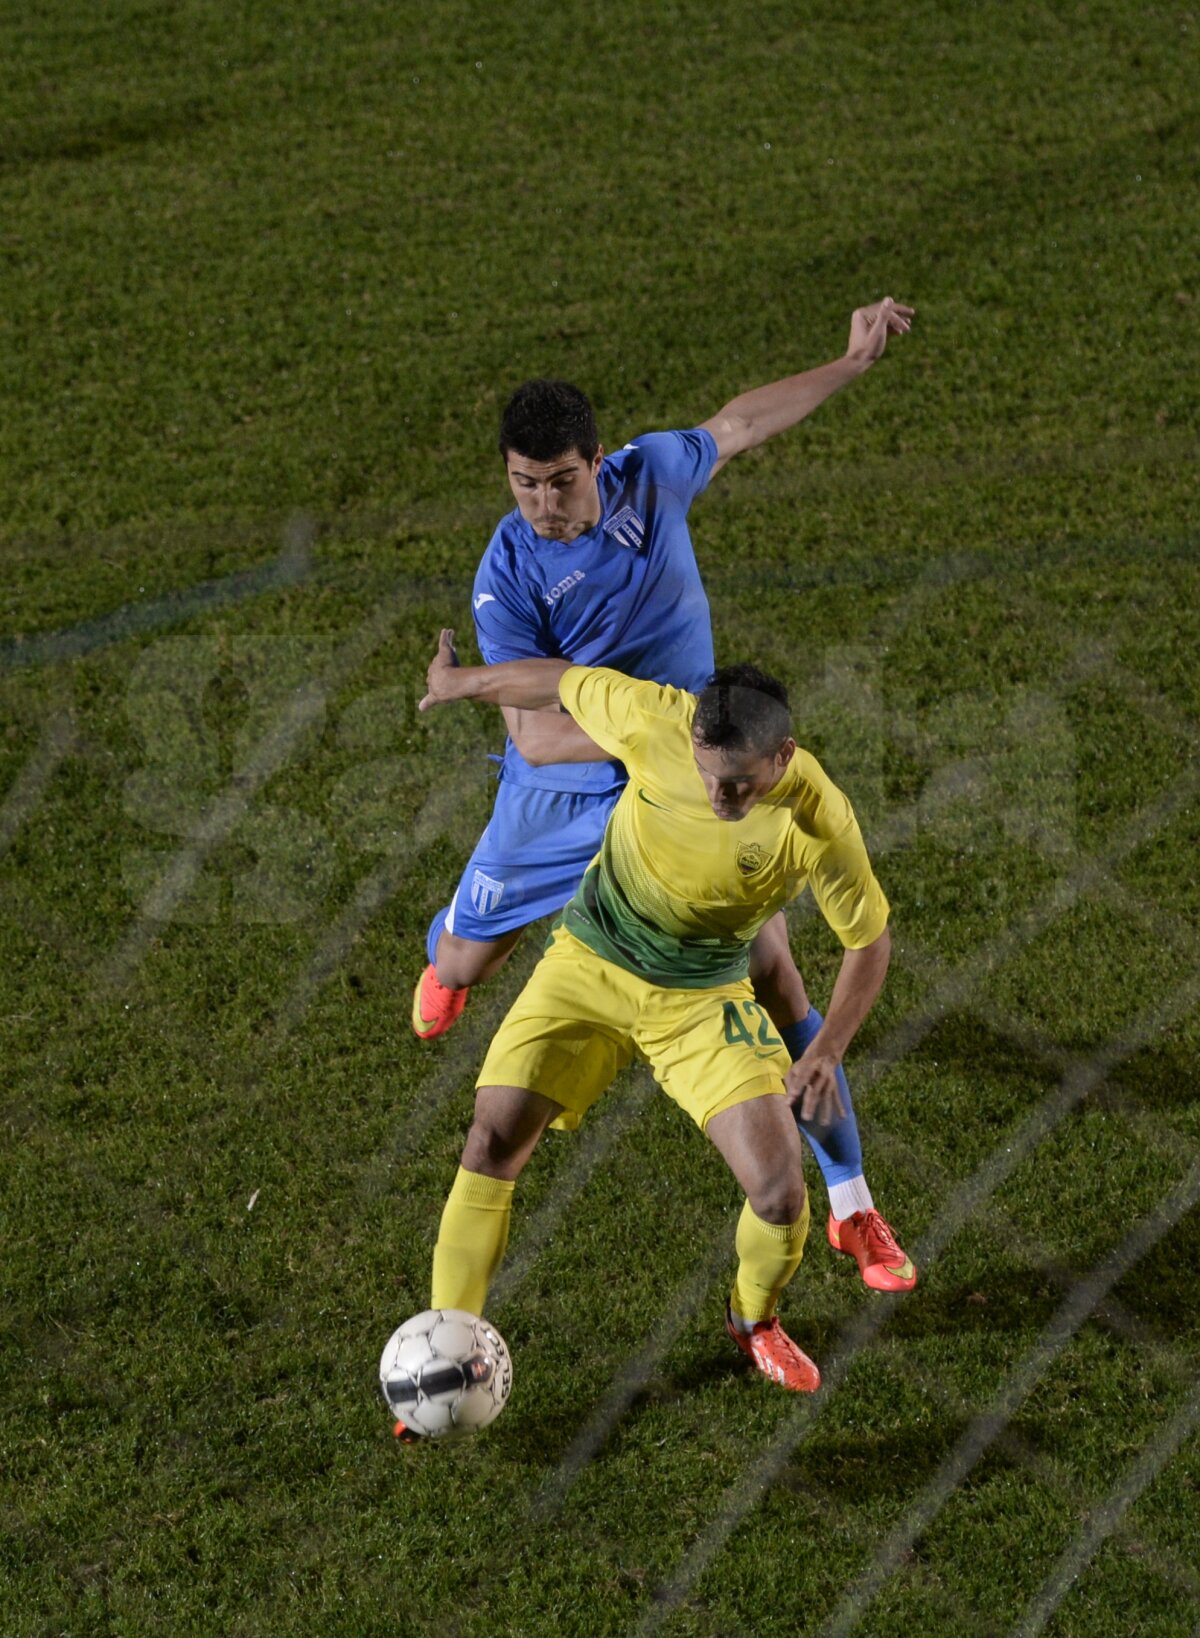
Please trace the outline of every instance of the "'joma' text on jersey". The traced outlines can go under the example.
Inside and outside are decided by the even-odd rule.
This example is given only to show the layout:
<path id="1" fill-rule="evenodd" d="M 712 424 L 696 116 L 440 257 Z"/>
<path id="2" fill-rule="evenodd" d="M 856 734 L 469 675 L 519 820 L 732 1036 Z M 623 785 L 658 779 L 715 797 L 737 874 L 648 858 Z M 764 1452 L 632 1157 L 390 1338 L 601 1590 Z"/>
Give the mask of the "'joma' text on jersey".
<path id="1" fill-rule="evenodd" d="M 572 587 L 585 579 L 585 572 L 581 570 L 576 570 L 561 580 L 544 595 L 544 603 L 550 608 Z"/>

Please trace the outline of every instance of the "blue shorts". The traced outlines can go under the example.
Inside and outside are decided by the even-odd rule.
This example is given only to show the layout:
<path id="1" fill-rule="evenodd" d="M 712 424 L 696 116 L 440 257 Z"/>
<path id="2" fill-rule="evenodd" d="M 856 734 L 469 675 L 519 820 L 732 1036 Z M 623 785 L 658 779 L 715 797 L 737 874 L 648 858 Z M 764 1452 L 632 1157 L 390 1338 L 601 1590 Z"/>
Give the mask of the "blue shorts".
<path id="1" fill-rule="evenodd" d="M 443 927 L 458 937 L 485 943 L 562 909 L 577 888 L 585 870 L 598 851 L 607 821 L 623 787 L 599 794 L 552 791 L 501 781 L 491 819 L 467 864 L 450 905 L 435 917 L 428 932 L 429 961 L 434 962 L 437 942 Z"/>

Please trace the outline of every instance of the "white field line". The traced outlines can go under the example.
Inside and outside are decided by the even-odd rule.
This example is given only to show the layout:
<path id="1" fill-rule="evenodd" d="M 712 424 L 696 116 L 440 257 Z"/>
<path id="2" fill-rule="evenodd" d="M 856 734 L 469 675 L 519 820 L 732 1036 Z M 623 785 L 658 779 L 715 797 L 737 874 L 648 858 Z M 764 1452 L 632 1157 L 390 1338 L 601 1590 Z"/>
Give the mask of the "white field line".
<path id="1" fill-rule="evenodd" d="M 1183 916 L 1170 916 L 1125 886 L 1118 878 L 1103 872 L 1100 889 L 1103 901 L 1143 928 L 1182 963 L 1181 969 L 1200 969 L 1200 938 Z M 1035 1059 L 1064 1077 L 1078 1055 L 1062 1048 L 1055 1039 L 1030 1021 L 999 1007 L 990 998 L 985 1008 L 975 1013 L 984 1028 L 1014 1044 L 1031 1061 Z M 1159 1115 L 1130 1106 L 1122 1111 L 1151 1147 L 1177 1156 L 1181 1139 L 1179 1131 Z M 935 958 L 909 938 L 903 948 L 903 965 L 925 983 L 935 983 L 939 969 Z M 913 1152 L 911 1146 L 894 1139 L 893 1146 L 914 1173 L 929 1165 L 928 1155 Z M 1117 1108 L 1130 1102 L 1116 1093 L 1104 1093 Z M 871 1131 L 869 1114 L 859 1120 L 865 1132 Z M 878 1079 L 878 1072 L 872 1068 L 870 1080 Z"/>
<path id="2" fill-rule="evenodd" d="M 310 967 L 309 973 L 289 998 L 289 1015 L 294 1019 L 303 1012 L 320 982 L 334 970 L 352 941 L 354 927 L 363 925 L 395 887 L 390 885 L 386 868 L 363 884 L 350 913 L 341 917 L 331 930 Z M 944 568 L 939 577 L 922 576 L 917 592 L 919 596 L 933 585 L 946 584 L 947 574 Z M 462 1030 L 459 1040 L 464 1047 L 469 1031 Z M 444 1085 L 448 1077 L 443 1073 L 435 1078 Z M 422 1097 L 422 1103 L 427 1110 L 432 1110 L 429 1101 Z M 581 1173 L 583 1169 L 575 1167 L 572 1173 Z M 443 1060 L 441 1068 L 448 1069 L 449 1065 Z M 1094 661 L 1084 669 L 1094 669 Z"/>
<path id="3" fill-rule="evenodd" d="M 1108 1537 L 1119 1530 L 1126 1513 L 1200 1427 L 1200 1386 L 1143 1452 L 1119 1486 L 1105 1498 L 1046 1579 L 1022 1626 L 1013 1628 L 1013 1638 L 1024 1638 L 1044 1630 L 1068 1592 Z M 1200 1574 L 1174 1551 L 1165 1551 L 1157 1545 L 1147 1552 L 1139 1542 L 1138 1561 L 1192 1600 L 1193 1607 L 1200 1611 Z M 1192 1631 L 1200 1630 L 1199 1616 Z"/>
<path id="4" fill-rule="evenodd" d="M 364 511 L 321 520 L 299 514 L 287 524 L 279 557 L 264 565 L 183 589 L 148 604 L 132 604 L 66 628 L 25 638 L 0 637 L 0 671 L 31 665 L 53 664 L 151 630 L 159 630 L 197 614 L 305 580 L 311 572 L 310 550 L 318 532 L 337 538 L 382 539 L 402 527 L 421 532 L 469 531 L 485 539 L 496 518 L 491 503 L 473 505 L 419 505 L 400 511 Z M 985 478 L 1060 470 L 1113 470 L 1130 463 L 1175 465 L 1194 456 L 1194 441 L 1161 433 L 1155 437 L 1059 446 L 1017 458 L 945 462 L 931 460 L 915 468 L 909 459 L 880 457 L 864 465 L 846 462 L 806 469 L 801 473 L 756 473 L 752 483 L 757 494 L 778 497 L 832 491 L 843 494 L 877 489 L 891 474 L 899 485 L 963 486 Z M 1052 569 L 1080 550 L 1072 543 L 1051 548 L 1040 541 L 947 555 L 935 565 L 898 564 L 893 556 L 852 558 L 839 566 L 795 564 L 765 570 L 764 589 L 840 583 L 907 585 L 1011 578 L 1026 571 Z M 704 578 L 714 593 L 742 575 L 722 562 L 704 562 Z M 1094 543 L 1106 556 L 1117 560 L 1129 543 L 1113 540 Z M 738 495 L 732 490 L 716 503 L 722 510 L 738 506 Z M 1183 559 L 1189 547 L 1164 545 L 1168 557 Z"/>
<path id="5" fill-rule="evenodd" d="M 831 1638 L 844 1638 L 856 1629 L 874 1597 L 990 1445 L 1003 1430 L 1049 1366 L 1111 1289 L 1200 1199 L 1200 1165 L 1196 1165 L 1157 1210 L 1141 1221 L 1109 1257 L 1074 1287 L 1033 1348 L 1008 1379 L 987 1411 L 977 1416 L 938 1471 L 885 1540 L 865 1574 L 858 1579 L 821 1630 Z"/>
<path id="6" fill-rule="evenodd" d="M 360 1173 L 356 1193 L 364 1199 L 393 1191 L 397 1185 L 397 1171 L 411 1155 L 450 1099 L 461 1099 L 463 1138 L 469 1126 L 474 1105 L 475 1078 L 489 1042 L 511 1002 L 514 986 L 524 983 L 540 949 L 536 936 L 522 941 L 500 975 L 479 988 L 448 1039 L 426 1045 L 431 1063 L 427 1074 L 415 1087 L 388 1144 Z M 409 995 L 397 997 L 397 1029 L 409 1030 Z M 448 1170 L 446 1180 L 447 1192 L 453 1175 Z"/>
<path id="7" fill-rule="evenodd" d="M 1193 1364 L 1192 1357 L 1178 1353 L 1175 1338 L 1166 1338 L 1143 1316 L 1132 1312 L 1115 1296 L 1110 1294 L 1094 1311 L 1093 1319 L 1138 1352 L 1142 1361 L 1179 1379 L 1181 1383 L 1192 1380 Z M 978 1221 L 983 1229 L 1002 1241 L 1008 1250 L 1038 1270 L 1062 1292 L 1072 1289 L 1080 1277 L 1078 1269 L 1046 1256 L 1042 1244 L 1027 1234 L 1003 1198 L 993 1199 L 982 1208 Z M 1200 1163 L 1200 1153 L 1181 1158 L 1176 1150 L 1176 1157 Z M 965 1408 L 960 1402 L 954 1408 L 960 1412 Z"/>
<path id="8" fill-rule="evenodd" d="M 126 985 L 152 944 L 194 886 L 210 854 L 226 840 L 268 780 L 286 765 L 311 728 L 321 721 L 325 707 L 326 687 L 312 680 L 296 688 L 270 729 L 257 744 L 244 769 L 235 775 L 228 787 L 206 804 L 191 839 L 168 860 L 119 944 L 106 957 L 95 976 L 97 986 L 118 992 Z"/>
<path id="9" fill-rule="evenodd" d="M 808 1434 L 824 1406 L 845 1379 L 857 1355 L 885 1325 L 900 1298 L 886 1297 L 857 1312 L 843 1332 L 831 1361 L 822 1361 L 823 1384 L 817 1395 L 799 1400 L 769 1452 L 745 1472 L 714 1519 L 688 1552 L 673 1578 L 659 1589 L 637 1632 L 652 1633 L 689 1595 L 692 1587 L 744 1518 L 786 1466 L 794 1450 Z M 1121 1043 L 1112 1044 L 1092 1060 L 1074 1065 L 1056 1092 L 1042 1102 L 976 1173 L 958 1188 L 912 1253 L 918 1266 L 927 1265 L 1081 1098 L 1089 1094 L 1122 1058 L 1128 1057 L 1200 1002 L 1199 976 L 1159 1006 L 1140 1014 Z"/>
<path id="10" fill-rule="evenodd" d="M 1141 1316 L 1132 1314 L 1111 1291 L 1089 1315 L 1094 1324 L 1104 1327 L 1138 1352 L 1140 1360 L 1177 1380 L 1181 1392 L 1194 1385 L 1194 1360 L 1177 1352 L 1174 1346 L 1157 1334 Z M 1046 1454 L 1010 1423 L 996 1438 L 995 1445 L 1016 1465 L 1024 1466 L 1045 1489 L 1055 1494 L 1065 1517 L 1079 1510 L 1080 1480 L 1063 1459 Z M 994 1199 L 986 1204 L 975 1221 L 1003 1242 L 1009 1251 L 1025 1258 L 1065 1295 L 1079 1283 L 1081 1272 L 1041 1255 L 1041 1243 L 1028 1235 L 1002 1201 Z M 1200 1597 L 1200 1576 L 1169 1552 L 1158 1548 L 1141 1560 L 1150 1563 L 1164 1579 L 1173 1580 L 1190 1596 Z M 924 1392 L 937 1403 L 941 1415 L 967 1421 L 972 1414 L 974 1406 L 960 1391 L 944 1386 L 938 1378 L 924 1379 Z M 930 1178 L 930 1192 L 936 1194 L 943 1185 L 941 1179 Z"/>

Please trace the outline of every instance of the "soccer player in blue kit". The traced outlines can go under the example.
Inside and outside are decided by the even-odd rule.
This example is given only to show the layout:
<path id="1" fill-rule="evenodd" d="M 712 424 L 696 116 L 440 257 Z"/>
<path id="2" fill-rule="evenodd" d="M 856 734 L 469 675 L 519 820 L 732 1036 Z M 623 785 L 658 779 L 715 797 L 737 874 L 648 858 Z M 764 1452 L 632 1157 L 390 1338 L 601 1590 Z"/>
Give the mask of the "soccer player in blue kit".
<path id="1" fill-rule="evenodd" d="M 889 336 L 908 332 L 914 310 L 888 298 L 853 312 L 846 354 L 837 360 L 742 394 L 693 430 L 645 434 L 606 457 L 588 398 L 564 382 L 536 380 L 519 387 L 503 413 L 499 443 L 517 508 L 499 523 L 475 576 L 472 605 L 479 648 L 486 664 L 529 658 L 564 658 L 699 693 L 715 669 L 709 609 L 686 522 L 690 503 L 730 459 L 798 423 L 882 356 Z M 427 938 L 428 964 L 413 994 L 412 1025 L 423 1040 L 443 1035 L 459 1018 L 470 988 L 499 970 L 529 923 L 563 909 L 599 848 L 607 819 L 626 781 L 625 772 L 561 710 L 526 711 L 504 707 L 508 734 L 495 807 L 450 903 L 433 918 Z M 866 1285 L 884 1291 L 910 1290 L 917 1272 L 874 1203 L 864 1175 L 860 1141 L 846 1078 L 839 1064 L 836 1077 L 845 1113 L 829 1127 L 797 1118 L 822 1170 L 829 1195 L 828 1241 L 855 1257 Z M 780 912 L 763 927 L 751 950 L 753 987 L 796 1062 L 826 1056 L 821 1014 L 810 1006 Z"/>

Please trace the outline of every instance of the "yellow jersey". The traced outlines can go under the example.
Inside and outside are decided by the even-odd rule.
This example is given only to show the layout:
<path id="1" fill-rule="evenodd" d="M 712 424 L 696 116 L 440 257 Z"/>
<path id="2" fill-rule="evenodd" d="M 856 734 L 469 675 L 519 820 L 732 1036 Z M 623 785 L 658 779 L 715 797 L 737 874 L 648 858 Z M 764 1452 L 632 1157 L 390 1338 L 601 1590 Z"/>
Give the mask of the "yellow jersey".
<path id="1" fill-rule="evenodd" d="M 561 918 L 570 931 L 596 953 L 654 983 L 681 988 L 709 987 L 747 976 L 749 945 L 765 921 L 809 886 L 824 918 L 846 948 L 862 948 L 881 936 L 890 908 L 876 879 L 851 805 L 810 754 L 798 748 L 777 784 L 739 821 L 722 820 L 712 811 L 693 754 L 691 730 L 697 697 L 677 688 L 634 679 L 609 669 L 572 666 L 558 684 L 562 705 L 597 744 L 624 763 L 630 779 L 610 818 L 600 850 Z"/>

